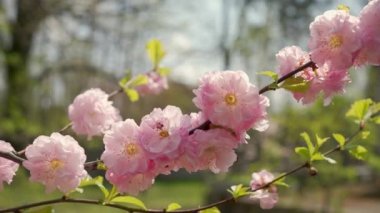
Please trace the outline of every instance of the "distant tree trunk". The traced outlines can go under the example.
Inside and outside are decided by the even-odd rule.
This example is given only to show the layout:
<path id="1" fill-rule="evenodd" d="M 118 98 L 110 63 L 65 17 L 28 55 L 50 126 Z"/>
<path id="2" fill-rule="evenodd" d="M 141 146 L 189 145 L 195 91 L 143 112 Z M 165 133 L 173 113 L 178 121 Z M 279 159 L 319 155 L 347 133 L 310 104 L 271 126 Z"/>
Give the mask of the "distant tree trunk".
<path id="1" fill-rule="evenodd" d="M 376 101 L 380 101 L 380 92 L 379 94 L 380 89 L 380 85 L 379 81 L 380 77 L 380 66 L 373 66 L 368 69 L 368 80 L 366 88 L 366 96 Z"/>
<path id="2" fill-rule="evenodd" d="M 14 119 L 25 116 L 27 99 L 29 92 L 29 85 L 30 83 L 28 73 L 27 65 L 32 44 L 33 36 L 38 29 L 41 22 L 47 16 L 47 12 L 43 4 L 47 1 L 37 0 L 19 0 L 16 5 L 17 15 L 16 20 L 12 23 L 10 23 L 11 35 L 11 43 L 6 45 L 4 53 L 6 59 L 5 64 L 6 71 L 5 73 L 7 84 L 7 88 L 5 96 L 5 103 L 6 109 L 4 114 L 5 118 Z"/>
<path id="3" fill-rule="evenodd" d="M 222 31 L 220 47 L 221 47 L 221 51 L 223 55 L 223 69 L 226 70 L 230 68 L 231 57 L 230 56 L 230 46 L 228 42 L 229 36 L 229 26 L 230 22 L 229 18 L 229 9 L 230 7 L 229 2 L 228 0 L 224 0 L 222 4 L 222 15 L 221 13 L 222 21 Z"/>

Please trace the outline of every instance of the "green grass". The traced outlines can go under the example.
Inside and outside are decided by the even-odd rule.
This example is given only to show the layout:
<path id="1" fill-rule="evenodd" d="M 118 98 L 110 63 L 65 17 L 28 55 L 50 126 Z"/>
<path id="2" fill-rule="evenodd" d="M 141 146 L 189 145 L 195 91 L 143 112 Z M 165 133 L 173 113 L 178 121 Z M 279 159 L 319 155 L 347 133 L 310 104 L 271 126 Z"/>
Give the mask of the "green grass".
<path id="1" fill-rule="evenodd" d="M 183 207 L 196 207 L 202 204 L 206 187 L 205 183 L 199 180 L 197 181 L 177 181 L 169 181 L 156 181 L 152 188 L 149 189 L 145 192 L 140 194 L 138 198 L 144 201 L 145 205 L 149 208 L 155 208 L 162 209 L 167 207 L 170 203 L 174 202 L 178 203 Z M 47 195 L 44 188 L 41 184 L 28 182 L 28 175 L 26 171 L 21 168 L 18 172 L 11 185 L 4 184 L 4 189 L 0 193 L 0 208 L 8 208 L 49 199 L 53 199 L 61 197 L 63 195 L 57 191 Z M 77 204 L 64 203 L 54 205 L 55 212 L 85 213 L 90 212 L 100 212 L 104 213 L 113 212 L 117 213 L 122 211 L 115 209 L 98 205 Z M 95 187 L 86 187 L 83 194 L 75 193 L 73 196 L 77 198 L 100 199 L 102 198 L 102 193 Z"/>

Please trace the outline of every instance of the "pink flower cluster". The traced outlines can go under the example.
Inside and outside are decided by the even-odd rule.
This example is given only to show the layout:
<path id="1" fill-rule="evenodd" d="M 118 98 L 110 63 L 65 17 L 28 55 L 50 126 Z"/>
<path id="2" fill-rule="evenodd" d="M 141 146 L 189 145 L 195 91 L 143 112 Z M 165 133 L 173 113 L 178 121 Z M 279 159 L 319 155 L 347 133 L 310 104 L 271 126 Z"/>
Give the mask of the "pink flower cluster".
<path id="1" fill-rule="evenodd" d="M 263 187 L 274 179 L 274 177 L 272 173 L 265 171 L 267 170 L 262 170 L 261 172 L 255 173 L 252 174 L 252 178 L 250 184 L 251 188 L 253 191 L 250 197 L 251 199 L 260 201 L 260 207 L 263 209 L 270 209 L 274 207 L 274 206 L 278 201 L 278 195 L 276 186 L 272 184 L 267 187 L 260 189 L 259 188 Z"/>
<path id="2" fill-rule="evenodd" d="M 266 119 L 266 107 L 269 106 L 269 99 L 259 93 L 258 89 L 254 85 L 249 82 L 249 79 L 246 73 L 242 71 L 224 71 L 222 72 L 212 72 L 202 77 L 199 88 L 194 91 L 196 97 L 192 100 L 198 108 L 203 112 L 205 117 L 211 121 L 215 125 L 219 125 L 232 130 L 238 135 L 246 131 L 251 128 L 255 128 L 256 130 L 263 131 L 268 127 L 268 123 Z"/>
<path id="3" fill-rule="evenodd" d="M 12 181 L 13 177 L 18 169 L 19 165 L 16 163 L 10 160 L 0 157 L 0 190 L 4 189 L 3 188 L 3 182 L 5 182 L 9 185 Z M 10 152 L 15 151 L 11 145 L 11 144 L 4 141 L 0 140 L 0 151 L 5 152 Z"/>
<path id="4" fill-rule="evenodd" d="M 143 85 L 137 86 L 136 89 L 139 93 L 141 96 L 153 94 L 156 95 L 160 93 L 164 90 L 168 89 L 168 84 L 167 79 L 165 76 L 161 76 L 159 73 L 151 71 L 146 74 L 145 74 L 148 78 L 148 83 Z"/>
<path id="5" fill-rule="evenodd" d="M 105 92 L 97 88 L 88 90 L 81 94 L 76 97 L 73 102 L 69 107 L 68 112 L 69 117 L 72 123 L 72 129 L 78 134 L 86 135 L 90 137 L 103 134 L 107 129 L 109 129 L 114 122 L 121 120 L 119 112 L 116 108 L 112 106 L 112 102 L 108 100 L 108 96 Z"/>
<path id="6" fill-rule="evenodd" d="M 360 37 L 362 44 L 362 46 L 358 53 L 356 57 L 355 64 L 358 65 L 369 64 L 376 65 L 380 65 L 380 22 L 380 17 L 379 13 L 380 9 L 380 0 L 372 0 L 364 7 L 360 13 L 359 18 L 359 25 Z"/>
<path id="7" fill-rule="evenodd" d="M 350 82 L 347 70 L 331 70 L 327 64 L 325 64 L 321 67 L 315 68 L 307 68 L 300 72 L 295 75 L 294 78 L 301 78 L 308 86 L 307 90 L 303 91 L 294 91 L 293 95 L 296 100 L 306 104 L 312 103 L 320 94 L 324 95 L 325 102 L 327 105 L 330 101 L 333 95 L 344 92 L 344 88 L 346 84 Z M 289 46 L 291 47 L 286 47 L 279 51 L 276 57 L 279 64 L 278 71 L 280 74 L 284 75 L 288 73 L 309 61 L 309 54 L 296 46 Z"/>
<path id="8" fill-rule="evenodd" d="M 215 173 L 227 172 L 236 160 L 237 156 L 234 149 L 240 144 L 245 141 L 244 137 L 248 129 L 254 127 L 261 130 L 265 129 L 267 125 L 265 119 L 266 113 L 265 109 L 268 105 L 268 99 L 258 94 L 258 90 L 250 83 L 246 74 L 241 71 L 212 72 L 202 79 L 201 85 L 195 92 L 197 96 L 194 101 L 203 111 L 187 115 L 182 113 L 178 107 L 168 106 L 163 109 L 156 108 L 149 114 L 142 118 L 140 125 L 129 119 L 115 123 L 110 130 L 106 131 L 104 138 L 105 150 L 101 157 L 107 168 L 106 177 L 111 183 L 117 186 L 119 192 L 124 192 L 135 195 L 139 192 L 146 189 L 154 182 L 154 178 L 160 174 L 168 174 L 172 171 L 176 171 L 183 168 L 190 172 L 208 169 Z M 208 119 L 212 122 L 210 130 L 195 130 L 193 134 L 189 134 L 190 130 L 198 127 Z"/>
<path id="9" fill-rule="evenodd" d="M 59 133 L 52 133 L 51 136 L 40 136 L 35 139 L 32 145 L 29 145 L 26 149 L 25 153 L 27 160 L 23 161 L 23 166 L 30 171 L 31 176 L 30 181 L 40 182 L 46 186 L 46 192 L 52 192 L 56 187 L 62 192 L 67 193 L 75 189 L 79 185 L 81 180 L 87 176 L 87 172 L 84 168 L 84 164 L 86 160 L 86 156 L 83 148 L 79 146 L 78 142 L 70 136 L 64 136 Z"/>
<path id="10" fill-rule="evenodd" d="M 330 10 L 319 16 L 310 24 L 310 36 L 309 46 L 310 52 L 308 53 L 295 46 L 286 47 L 280 51 L 276 56 L 279 64 L 278 72 L 284 75 L 306 63 L 311 60 L 316 64 L 316 67 L 306 69 L 294 76 L 294 78 L 301 78 L 307 84 L 308 88 L 304 91 L 293 91 L 293 95 L 297 101 L 307 104 L 313 102 L 319 95 L 323 94 L 326 105 L 329 103 L 333 95 L 344 92 L 345 85 L 351 81 L 348 74 L 348 69 L 354 65 L 358 66 L 366 63 L 376 65 L 380 65 L 380 24 L 380 18 L 379 14 L 380 8 L 380 0 L 372 0 L 361 12 L 359 18 L 350 15 L 347 11 L 339 10 Z"/>

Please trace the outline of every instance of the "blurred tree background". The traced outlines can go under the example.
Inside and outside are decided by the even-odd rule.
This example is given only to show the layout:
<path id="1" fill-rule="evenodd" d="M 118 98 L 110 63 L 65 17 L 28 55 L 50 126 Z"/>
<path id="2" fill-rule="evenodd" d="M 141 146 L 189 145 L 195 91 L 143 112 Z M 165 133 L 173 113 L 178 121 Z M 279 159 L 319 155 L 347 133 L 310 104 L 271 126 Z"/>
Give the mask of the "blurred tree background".
<path id="1" fill-rule="evenodd" d="M 77 94 L 89 88 L 99 87 L 108 92 L 118 89 L 117 82 L 129 69 L 135 74 L 152 69 L 145 55 L 145 43 L 150 37 L 161 39 L 167 50 L 167 57 L 163 63 L 172 68 L 170 89 L 157 96 L 144 97 L 134 104 L 121 94 L 113 100 L 125 118 L 133 118 L 138 121 L 155 107 L 163 107 L 169 104 L 178 106 L 186 113 L 197 111 L 191 100 L 199 77 L 207 71 L 229 69 L 246 71 L 256 85 L 263 86 L 269 80 L 254 74 L 261 70 L 276 70 L 275 53 L 284 46 L 298 45 L 307 50 L 308 26 L 315 16 L 342 3 L 347 4 L 355 16 L 367 1 L 289 0 L 211 0 L 207 1 L 143 0 L 2 0 L 0 14 L 0 45 L 1 50 L 0 73 L 0 139 L 11 142 L 17 150 L 21 150 L 37 136 L 59 130 L 68 123 L 67 108 Z M 271 128 L 265 133 L 251 132 L 251 141 L 239 150 L 239 159 L 229 175 L 215 175 L 208 173 L 193 174 L 189 175 L 182 172 L 159 178 L 153 189 L 141 195 L 143 200 L 155 207 L 164 207 L 171 201 L 181 202 L 186 206 L 196 206 L 207 200 L 214 200 L 223 196 L 226 188 L 237 182 L 248 184 L 251 172 L 266 168 L 272 171 L 287 171 L 300 162 L 292 150 L 301 143 L 299 134 L 304 131 L 326 137 L 335 131 L 347 135 L 355 130 L 356 126 L 345 119 L 344 114 L 355 99 L 367 97 L 380 101 L 379 66 L 351 71 L 353 82 L 349 87 L 345 96 L 335 98 L 330 106 L 323 107 L 321 101 L 306 107 L 296 103 L 284 90 L 268 94 L 271 100 Z M 379 129 L 373 131 L 367 143 L 370 152 L 365 164 L 351 158 L 345 154 L 333 155 L 339 166 L 320 165 L 318 178 L 309 178 L 302 172 L 289 179 L 293 187 L 283 191 L 280 204 L 273 212 L 299 211 L 304 212 L 356 212 L 365 207 L 367 212 L 378 212 L 380 158 Z M 13 184 L 0 193 L 0 208 L 46 197 L 41 186 L 26 182 L 26 173 L 22 169 Z M 103 149 L 100 137 L 88 142 L 85 138 L 75 136 L 87 150 L 90 159 L 95 159 Z M 247 208 L 258 208 L 247 201 L 243 201 L 235 210 L 225 206 L 225 212 L 248 212 Z M 65 206 L 60 211 L 81 212 L 90 212 L 96 209 Z M 206 187 L 216 181 L 216 187 Z M 30 194 L 35 194 L 32 200 Z"/>

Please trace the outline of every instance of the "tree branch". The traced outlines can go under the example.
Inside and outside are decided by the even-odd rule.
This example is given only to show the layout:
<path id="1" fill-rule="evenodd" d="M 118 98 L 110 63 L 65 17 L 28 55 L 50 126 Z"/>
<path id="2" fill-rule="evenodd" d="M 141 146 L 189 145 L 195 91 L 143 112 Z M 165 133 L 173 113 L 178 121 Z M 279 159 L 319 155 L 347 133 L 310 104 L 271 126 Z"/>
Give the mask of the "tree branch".
<path id="1" fill-rule="evenodd" d="M 141 209 L 132 208 L 116 204 L 108 203 L 103 203 L 97 200 L 79 199 L 70 198 L 62 197 L 62 198 L 33 203 L 12 208 L 4 209 L 0 209 L 0 213 L 5 212 L 16 212 L 20 210 L 35 207 L 42 206 L 59 203 L 77 203 L 97 205 L 102 205 L 114 208 L 125 210 L 132 213 L 134 212 L 149 213 L 166 213 L 166 209 L 161 210 L 149 209 L 145 210 Z M 304 168 L 311 168 L 311 163 L 308 161 L 277 177 L 271 181 L 251 191 L 254 192 L 266 188 L 283 178 L 291 175 L 295 173 Z M 172 211 L 170 212 L 177 213 L 196 213 L 203 210 L 221 205 L 227 203 L 236 201 L 234 197 L 230 197 L 223 200 L 206 205 L 198 208 L 181 210 Z M 346 139 L 346 145 L 352 141 L 364 128 L 364 125 L 360 125 L 358 130 Z M 325 156 L 327 156 L 335 152 L 343 150 L 341 146 L 337 145 L 336 147 L 329 150 L 322 154 Z M 98 161 L 93 161 L 85 163 L 85 167 L 96 168 Z M 7 154 L 3 156 L 4 152 L 0 152 L 1 157 L 5 156 L 9 160 L 9 153 L 4 153 Z"/>

